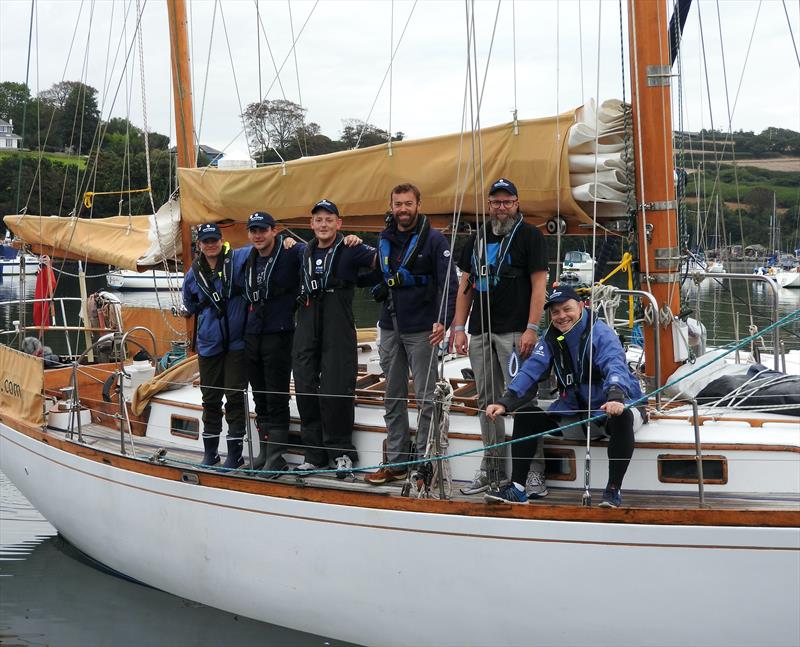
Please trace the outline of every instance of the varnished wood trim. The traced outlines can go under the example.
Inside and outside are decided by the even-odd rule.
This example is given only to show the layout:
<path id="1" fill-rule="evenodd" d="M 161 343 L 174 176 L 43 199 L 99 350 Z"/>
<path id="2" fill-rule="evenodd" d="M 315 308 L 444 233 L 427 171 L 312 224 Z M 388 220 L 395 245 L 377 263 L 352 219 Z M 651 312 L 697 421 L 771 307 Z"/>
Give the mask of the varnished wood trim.
<path id="1" fill-rule="evenodd" d="M 666 525 L 798 527 L 800 523 L 800 510 L 762 510 L 631 508 L 606 509 L 581 507 L 577 492 L 575 505 L 551 505 L 544 503 L 533 505 L 489 505 L 479 502 L 391 497 L 367 490 L 357 492 L 316 487 L 292 485 L 276 482 L 156 464 L 114 454 L 53 437 L 29 424 L 0 415 L 0 419 L 20 433 L 70 454 L 132 472 L 179 482 L 183 473 L 195 473 L 201 486 L 311 502 L 377 509 L 469 516 L 602 523 L 625 523 Z"/>

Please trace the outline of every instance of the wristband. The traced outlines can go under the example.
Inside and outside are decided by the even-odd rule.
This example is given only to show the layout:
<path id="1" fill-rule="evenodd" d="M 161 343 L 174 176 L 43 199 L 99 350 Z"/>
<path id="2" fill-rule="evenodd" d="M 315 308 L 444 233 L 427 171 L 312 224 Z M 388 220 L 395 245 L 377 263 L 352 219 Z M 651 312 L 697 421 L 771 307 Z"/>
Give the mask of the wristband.
<path id="1" fill-rule="evenodd" d="M 536 335 L 540 334 L 540 328 L 537 324 L 531 323 L 527 323 L 526 327 L 528 330 L 532 330 L 538 334 Z"/>
<path id="2" fill-rule="evenodd" d="M 458 326 L 454 326 L 454 331 L 457 332 L 461 332 L 465 331 L 465 326 L 463 325 L 456 325 Z"/>

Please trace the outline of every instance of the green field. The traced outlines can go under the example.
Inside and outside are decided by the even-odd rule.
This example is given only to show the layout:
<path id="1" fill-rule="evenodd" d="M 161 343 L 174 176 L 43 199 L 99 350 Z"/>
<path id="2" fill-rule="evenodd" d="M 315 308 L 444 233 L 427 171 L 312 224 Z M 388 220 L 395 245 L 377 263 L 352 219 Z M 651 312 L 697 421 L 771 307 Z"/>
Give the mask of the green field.
<path id="1" fill-rule="evenodd" d="M 45 159 L 53 163 L 58 163 L 71 166 L 77 166 L 81 169 L 86 168 L 86 158 L 82 156 L 63 154 L 65 153 L 58 153 L 44 152 L 41 156 Z M 38 159 L 40 155 L 37 151 L 0 151 L 0 158 L 22 156 L 26 158 Z"/>

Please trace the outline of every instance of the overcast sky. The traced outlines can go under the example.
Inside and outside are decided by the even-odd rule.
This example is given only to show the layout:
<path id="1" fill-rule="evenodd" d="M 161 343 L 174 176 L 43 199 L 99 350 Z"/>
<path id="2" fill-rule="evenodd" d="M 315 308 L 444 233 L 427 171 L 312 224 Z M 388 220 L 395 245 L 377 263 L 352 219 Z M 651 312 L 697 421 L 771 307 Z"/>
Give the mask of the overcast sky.
<path id="1" fill-rule="evenodd" d="M 257 29 L 256 0 L 189 0 L 195 119 L 201 142 L 225 150 L 230 157 L 246 157 L 236 85 L 243 105 L 259 99 L 259 73 L 263 95 L 269 99 L 286 98 L 306 106 L 308 120 L 319 123 L 324 134 L 337 139 L 345 118 L 359 118 L 414 139 L 460 131 L 462 122 L 467 59 L 464 1 L 373 1 L 353 2 L 292 0 L 258 3 L 263 31 Z M 713 126 L 728 129 L 727 104 L 733 109 L 740 82 L 741 88 L 732 117 L 732 128 L 759 131 L 771 125 L 800 130 L 800 68 L 795 51 L 800 30 L 800 1 L 786 0 L 788 20 L 781 0 L 732 0 L 694 2 L 683 39 L 683 127 L 690 130 Z M 508 122 L 516 105 L 521 119 L 548 116 L 574 107 L 599 93 L 601 99 L 631 95 L 622 85 L 619 2 L 508 0 L 501 2 L 481 112 L 483 126 Z M 128 62 L 126 87 L 124 58 L 135 38 L 136 1 L 38 0 L 34 19 L 29 84 L 35 93 L 61 80 L 82 80 L 100 90 L 103 116 L 128 116 L 138 126 L 143 124 L 140 68 L 136 49 Z M 141 0 L 147 116 L 150 130 L 172 134 L 168 33 L 165 3 L 158 0 Z M 25 81 L 31 3 L 27 0 L 0 0 L 0 80 Z M 498 4 L 488 1 L 475 3 L 476 44 L 480 84 L 483 80 Z M 399 43 L 390 80 L 380 85 L 389 67 L 390 49 Z M 291 53 L 290 11 L 297 44 L 296 59 Z M 278 67 L 285 63 L 277 83 L 270 50 Z M 700 20 L 707 59 L 703 63 Z M 754 28 L 753 45 L 744 64 Z M 706 68 L 711 101 L 706 92 Z"/>

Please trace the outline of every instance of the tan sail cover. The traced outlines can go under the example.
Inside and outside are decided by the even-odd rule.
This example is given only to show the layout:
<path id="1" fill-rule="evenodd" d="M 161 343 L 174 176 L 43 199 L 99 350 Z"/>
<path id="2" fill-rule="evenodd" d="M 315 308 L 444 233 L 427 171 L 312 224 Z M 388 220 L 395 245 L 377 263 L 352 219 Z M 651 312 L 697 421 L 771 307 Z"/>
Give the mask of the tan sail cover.
<path id="1" fill-rule="evenodd" d="M 566 133 L 576 120 L 574 111 L 559 116 L 518 122 L 518 135 L 511 123 L 482 129 L 474 141 L 481 144 L 482 156 L 473 164 L 472 133 L 467 133 L 393 143 L 391 156 L 387 144 L 290 161 L 285 164 L 252 169 L 221 170 L 208 168 L 179 170 L 182 216 L 192 224 L 223 220 L 246 221 L 252 211 L 265 210 L 284 222 L 306 222 L 311 208 L 322 197 L 335 201 L 344 218 L 383 216 L 388 207 L 389 191 L 398 184 L 408 182 L 416 184 L 422 192 L 422 210 L 429 214 L 451 214 L 458 208 L 464 213 L 474 213 L 485 205 L 485 191 L 490 183 L 501 176 L 511 179 L 518 188 L 522 212 L 529 216 L 551 216 L 558 209 L 568 221 L 592 222 L 571 196 Z M 483 181 L 473 182 L 473 176 L 482 165 Z"/>
<path id="2" fill-rule="evenodd" d="M 179 362 L 147 382 L 138 386 L 132 398 L 131 409 L 135 416 L 141 415 L 151 399 L 161 392 L 181 385 L 190 384 L 199 374 L 199 364 L 198 359 L 195 355 Z"/>
<path id="3" fill-rule="evenodd" d="M 44 359 L 20 352 L 4 345 L 0 345 L 0 419 L 6 420 L 6 416 L 16 419 L 25 421 L 38 426 L 44 424 L 43 405 Z"/>
<path id="4" fill-rule="evenodd" d="M 180 212 L 177 200 L 163 204 L 156 215 L 121 216 L 104 218 L 82 218 L 29 215 L 8 215 L 4 217 L 4 222 L 17 238 L 32 246 L 36 253 L 47 254 L 54 258 L 76 259 L 112 265 L 129 270 L 140 271 L 159 264 L 164 260 L 180 257 Z"/>

